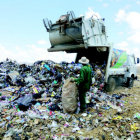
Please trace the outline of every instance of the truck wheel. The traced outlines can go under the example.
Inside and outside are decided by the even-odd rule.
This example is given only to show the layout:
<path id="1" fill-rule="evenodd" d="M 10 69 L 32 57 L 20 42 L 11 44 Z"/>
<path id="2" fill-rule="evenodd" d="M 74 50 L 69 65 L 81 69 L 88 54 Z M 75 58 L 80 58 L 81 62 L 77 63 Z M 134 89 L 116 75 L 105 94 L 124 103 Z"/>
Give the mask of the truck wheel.
<path id="1" fill-rule="evenodd" d="M 132 78 L 128 78 L 127 81 L 126 85 L 127 83 L 127 87 L 133 87 L 134 83 L 134 79 Z"/>
<path id="2" fill-rule="evenodd" d="M 106 83 L 106 88 L 105 88 L 107 92 L 110 92 L 115 90 L 116 86 L 116 82 L 115 78 L 111 77 L 108 79 L 107 85 Z"/>

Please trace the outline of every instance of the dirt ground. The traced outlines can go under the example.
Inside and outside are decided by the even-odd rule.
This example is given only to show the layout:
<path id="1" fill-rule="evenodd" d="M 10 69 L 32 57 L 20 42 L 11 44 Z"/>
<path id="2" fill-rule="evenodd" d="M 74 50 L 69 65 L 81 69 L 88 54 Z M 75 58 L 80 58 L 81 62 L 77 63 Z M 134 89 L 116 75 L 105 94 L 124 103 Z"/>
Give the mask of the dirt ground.
<path id="1" fill-rule="evenodd" d="M 139 113 L 140 113 L 140 75 L 139 75 L 137 80 L 134 82 L 134 86 L 133 87 L 129 89 L 129 88 L 120 87 L 114 92 L 109 94 L 115 94 L 113 93 L 120 94 L 124 94 L 125 96 L 122 100 L 124 101 L 124 105 L 121 113 L 119 113 L 113 109 L 105 110 L 107 111 L 102 111 L 102 116 L 100 119 L 103 120 L 103 118 L 110 118 L 109 121 L 110 122 L 104 123 L 104 126 L 99 126 L 91 131 L 85 133 L 85 136 L 90 136 L 97 137 L 101 140 L 126 140 L 124 139 L 136 140 L 140 139 L 140 131 L 137 131 L 132 128 L 132 124 L 136 124 L 137 130 L 140 130 L 140 120 L 135 120 L 134 118 L 134 114 Z M 118 116 L 122 117 L 122 119 L 119 119 L 114 121 L 113 118 L 111 121 L 111 118 L 115 117 Z M 99 119 L 99 117 L 97 118 Z"/>

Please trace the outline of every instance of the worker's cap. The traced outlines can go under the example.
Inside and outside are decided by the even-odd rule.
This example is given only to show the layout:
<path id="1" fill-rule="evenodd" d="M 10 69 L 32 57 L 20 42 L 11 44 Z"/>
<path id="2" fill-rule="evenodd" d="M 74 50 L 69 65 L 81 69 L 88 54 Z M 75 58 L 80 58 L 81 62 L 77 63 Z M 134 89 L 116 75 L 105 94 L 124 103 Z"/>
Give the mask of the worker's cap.
<path id="1" fill-rule="evenodd" d="M 89 59 L 85 58 L 87 57 L 82 57 L 79 61 L 79 63 L 84 64 L 89 64 Z"/>

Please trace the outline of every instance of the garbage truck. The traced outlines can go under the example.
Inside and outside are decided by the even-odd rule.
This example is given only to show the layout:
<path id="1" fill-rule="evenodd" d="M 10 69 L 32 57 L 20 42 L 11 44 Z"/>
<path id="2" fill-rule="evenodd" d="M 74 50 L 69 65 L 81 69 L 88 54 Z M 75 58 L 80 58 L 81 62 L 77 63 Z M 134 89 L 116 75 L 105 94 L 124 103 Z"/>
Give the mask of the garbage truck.
<path id="1" fill-rule="evenodd" d="M 108 37 L 106 31 L 105 20 L 104 18 L 100 19 L 93 17 L 87 19 L 85 16 L 77 17 L 75 17 L 75 15 L 73 11 L 71 11 L 64 15 L 61 15 L 59 19 L 54 23 L 52 23 L 52 21 L 47 19 L 43 19 L 43 22 L 46 29 L 49 34 L 49 38 L 51 45 L 51 46 L 48 50 L 48 52 L 53 52 L 64 51 L 68 53 L 75 53 L 77 54 L 75 62 L 77 63 L 79 59 L 83 56 L 87 57 L 90 61 L 90 63 L 93 63 L 99 65 L 106 64 L 105 71 L 105 82 L 104 80 L 106 92 L 107 91 L 114 91 L 117 85 L 124 85 L 132 88 L 134 80 L 137 79 L 136 67 L 136 63 L 139 63 L 139 58 L 135 58 L 134 54 L 129 55 L 126 51 L 115 49 L 114 49 L 112 44 L 108 42 Z"/>

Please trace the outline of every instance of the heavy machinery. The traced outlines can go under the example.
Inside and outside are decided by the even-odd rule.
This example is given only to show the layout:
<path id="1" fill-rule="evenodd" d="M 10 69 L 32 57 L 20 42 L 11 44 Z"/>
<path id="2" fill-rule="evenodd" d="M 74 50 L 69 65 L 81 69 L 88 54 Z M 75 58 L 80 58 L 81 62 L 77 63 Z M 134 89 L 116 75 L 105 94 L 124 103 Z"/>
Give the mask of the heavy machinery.
<path id="1" fill-rule="evenodd" d="M 49 34 L 49 38 L 51 45 L 51 47 L 47 50 L 50 52 L 65 51 L 68 53 L 77 53 L 77 56 L 75 62 L 79 62 L 78 61 L 82 56 L 86 56 L 90 61 L 90 63 L 94 63 L 98 65 L 106 64 L 105 80 L 106 90 L 109 91 L 113 91 L 118 83 L 124 83 L 129 86 L 133 86 L 133 81 L 137 78 L 136 73 L 136 64 L 134 55 L 128 55 L 125 51 L 114 49 L 112 48 L 112 44 L 109 43 L 107 37 L 108 39 L 106 32 L 106 28 L 104 24 L 104 19 L 93 18 L 93 17 L 87 19 L 83 16 L 76 18 L 73 12 L 71 12 L 73 11 L 69 12 L 65 15 L 60 16 L 60 18 L 54 23 L 47 19 L 43 19 L 44 24 L 46 29 Z M 138 64 L 139 63 L 139 59 L 137 59 Z"/>

